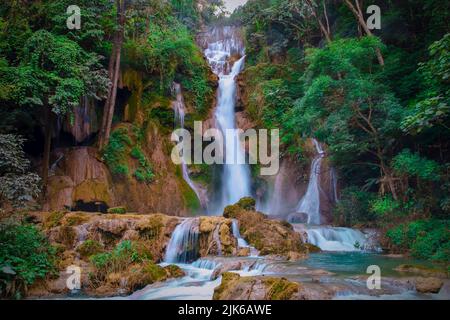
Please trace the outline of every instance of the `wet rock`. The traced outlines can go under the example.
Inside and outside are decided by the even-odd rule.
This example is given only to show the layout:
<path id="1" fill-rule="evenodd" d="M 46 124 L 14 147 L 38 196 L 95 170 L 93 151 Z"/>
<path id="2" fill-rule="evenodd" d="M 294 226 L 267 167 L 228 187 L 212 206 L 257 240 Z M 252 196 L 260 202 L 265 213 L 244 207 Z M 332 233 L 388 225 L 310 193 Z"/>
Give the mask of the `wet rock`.
<path id="1" fill-rule="evenodd" d="M 444 279 L 449 277 L 448 276 L 446 272 L 442 270 L 430 268 L 425 266 L 417 265 L 402 264 L 393 269 L 401 273 L 412 274 L 421 275 L 419 276 L 428 277 L 432 277 Z"/>
<path id="2" fill-rule="evenodd" d="M 228 272 L 222 275 L 222 281 L 220 285 L 214 289 L 213 300 L 292 300 L 297 298 L 299 292 L 303 289 L 299 283 L 292 282 L 284 278 L 266 277 L 262 276 L 254 277 L 241 277 L 237 274 Z"/>
<path id="3" fill-rule="evenodd" d="M 418 292 L 423 293 L 438 293 L 443 285 L 443 280 L 438 278 L 426 277 L 428 278 L 421 277 L 417 277 L 415 281 L 415 287 Z"/>
<path id="4" fill-rule="evenodd" d="M 241 257 L 245 257 L 250 255 L 251 251 L 250 253 L 250 248 L 248 247 L 243 247 L 238 249 L 237 256 Z"/>
<path id="5" fill-rule="evenodd" d="M 300 254 L 308 253 L 308 249 L 304 246 L 300 234 L 294 231 L 293 227 L 288 223 L 276 220 L 272 220 L 262 213 L 254 211 L 255 207 L 255 201 L 251 198 L 242 198 L 237 204 L 226 207 L 224 211 L 224 217 L 238 220 L 240 226 L 241 236 L 251 245 L 260 251 L 260 255 L 269 255 L 271 254 L 287 256 L 290 252 L 296 252 Z"/>

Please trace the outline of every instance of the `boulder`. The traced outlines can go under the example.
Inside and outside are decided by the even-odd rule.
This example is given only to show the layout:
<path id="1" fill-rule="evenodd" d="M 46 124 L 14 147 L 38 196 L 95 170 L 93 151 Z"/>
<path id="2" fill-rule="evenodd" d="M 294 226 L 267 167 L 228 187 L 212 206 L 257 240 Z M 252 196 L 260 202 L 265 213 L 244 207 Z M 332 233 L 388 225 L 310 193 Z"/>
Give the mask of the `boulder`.
<path id="1" fill-rule="evenodd" d="M 238 220 L 242 237 L 251 245 L 260 251 L 260 255 L 282 255 L 286 257 L 293 254 L 290 252 L 295 252 L 299 254 L 303 254 L 308 253 L 308 248 L 304 245 L 300 234 L 294 231 L 293 226 L 286 222 L 271 219 L 262 213 L 255 211 L 255 201 L 251 198 L 244 198 L 234 205 L 228 206 L 224 209 L 224 217 Z"/>
<path id="2" fill-rule="evenodd" d="M 221 284 L 214 289 L 213 300 L 292 300 L 297 298 L 299 293 L 302 289 L 301 285 L 298 283 L 290 281 L 284 278 L 266 277 L 262 276 L 254 277 L 242 277 L 235 273 L 228 272 L 223 274 Z"/>
<path id="3" fill-rule="evenodd" d="M 421 293 L 438 293 L 443 285 L 443 280 L 438 278 L 426 277 L 428 278 L 421 277 L 417 277 L 415 280 L 415 285 L 416 291 L 420 292 Z"/>

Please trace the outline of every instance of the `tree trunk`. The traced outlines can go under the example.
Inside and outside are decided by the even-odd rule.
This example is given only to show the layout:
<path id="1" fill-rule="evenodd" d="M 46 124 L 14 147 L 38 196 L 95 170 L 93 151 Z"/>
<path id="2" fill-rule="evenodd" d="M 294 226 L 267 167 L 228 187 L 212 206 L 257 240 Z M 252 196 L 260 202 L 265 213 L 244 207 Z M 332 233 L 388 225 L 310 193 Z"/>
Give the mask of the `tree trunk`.
<path id="1" fill-rule="evenodd" d="M 110 135 L 115 106 L 115 102 L 117 94 L 117 89 L 119 76 L 120 66 L 121 50 L 123 42 L 125 18 L 125 0 L 116 0 L 117 10 L 117 17 L 119 28 L 115 33 L 113 43 L 112 55 L 109 64 L 108 72 L 111 80 L 111 85 L 108 92 L 107 98 L 105 102 L 99 140 L 99 148 L 101 149 L 108 144 Z"/>
<path id="2" fill-rule="evenodd" d="M 45 102 L 44 107 L 44 147 L 42 167 L 42 179 L 43 183 L 42 188 L 42 200 L 45 200 L 47 195 L 48 177 L 49 173 L 50 159 L 51 146 L 52 130 L 53 125 L 52 120 L 52 112 L 49 106 Z"/>
<path id="3" fill-rule="evenodd" d="M 344 0 L 347 6 L 352 12 L 360 25 L 368 37 L 369 36 L 373 36 L 372 32 L 370 30 L 367 25 L 362 12 L 359 2 L 359 0 L 355 0 L 356 7 L 352 4 L 350 0 Z M 380 49 L 378 48 L 375 49 L 378 61 L 380 65 L 380 66 L 384 67 L 384 59 Z"/>

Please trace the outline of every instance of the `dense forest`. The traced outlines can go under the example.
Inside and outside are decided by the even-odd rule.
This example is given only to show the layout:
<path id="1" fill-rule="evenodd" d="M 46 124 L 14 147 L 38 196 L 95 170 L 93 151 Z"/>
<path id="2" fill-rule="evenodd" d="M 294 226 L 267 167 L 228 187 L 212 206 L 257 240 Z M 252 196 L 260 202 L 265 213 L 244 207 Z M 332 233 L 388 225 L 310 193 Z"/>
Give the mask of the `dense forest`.
<path id="1" fill-rule="evenodd" d="M 0 4 L 0 265 L 0 294 L 5 297 L 22 297 L 37 280 L 51 276 L 65 265 L 67 242 L 74 241 L 74 236 L 67 230 L 79 224 L 64 216 L 69 211 L 99 211 L 112 214 L 161 212 L 168 215 L 191 216 L 202 210 L 202 202 L 183 180 L 181 169 L 170 162 L 170 134 L 174 127 L 171 103 L 175 98 L 174 83 L 181 84 L 187 111 L 185 125 L 191 131 L 195 120 L 209 120 L 213 112 L 218 78 L 210 69 L 199 40 L 209 26 L 232 26 L 240 30 L 245 46 L 245 68 L 239 76 L 241 108 L 254 128 L 280 129 L 282 159 L 290 159 L 299 167 L 308 167 L 312 157 L 308 139 L 315 138 L 325 146 L 328 164 L 338 172 L 339 198 L 331 210 L 330 224 L 337 227 L 377 229 L 383 250 L 435 263 L 448 271 L 450 252 L 450 10 L 449 2 L 436 0 L 374 1 L 354 0 L 250 0 L 231 14 L 227 13 L 222 0 L 7 0 Z M 124 270 L 131 262 L 152 263 L 142 268 L 152 268 L 151 283 L 171 275 L 155 264 L 162 256 L 153 244 L 148 251 L 126 239 L 115 246 L 88 240 L 78 253 L 89 257 L 95 271 L 95 289 L 114 270 Z M 79 164 L 70 164 L 68 153 L 79 147 L 88 150 L 85 157 L 74 161 L 94 163 L 92 177 L 87 171 L 78 183 L 60 178 L 71 170 L 78 176 Z M 217 182 L 217 168 L 191 164 L 190 171 L 194 181 L 210 193 Z M 375 3 L 381 10 L 381 29 L 368 27 L 366 7 Z M 81 29 L 67 28 L 68 7 L 75 3 L 81 10 Z M 58 246 L 47 231 L 57 226 L 66 230 Z M 265 181 L 255 173 L 258 166 L 252 166 L 253 189 L 264 189 Z M 145 229 L 147 241 L 160 236 L 152 231 L 160 222 Z M 35 212 L 47 212 L 43 220 Z M 70 189 L 71 193 L 65 198 L 60 194 Z M 83 121 L 87 116 L 90 120 L 88 128 Z"/>

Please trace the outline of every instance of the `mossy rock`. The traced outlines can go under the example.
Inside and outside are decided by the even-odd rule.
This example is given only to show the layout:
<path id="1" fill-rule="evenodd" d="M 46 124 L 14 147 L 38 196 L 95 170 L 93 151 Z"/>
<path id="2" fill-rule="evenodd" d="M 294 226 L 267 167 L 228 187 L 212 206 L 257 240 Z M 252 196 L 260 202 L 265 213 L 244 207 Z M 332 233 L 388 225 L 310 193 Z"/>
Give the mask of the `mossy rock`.
<path id="1" fill-rule="evenodd" d="M 306 249 L 308 253 L 317 253 L 322 251 L 318 246 L 308 243 L 304 243 L 303 245 L 305 249 Z"/>
<path id="2" fill-rule="evenodd" d="M 294 282 L 289 281 L 284 278 L 268 278 L 265 282 L 270 286 L 266 294 L 266 300 L 290 300 L 294 294 L 298 293 L 299 289 L 299 284 Z"/>
<path id="3" fill-rule="evenodd" d="M 104 251 L 104 247 L 103 246 L 100 242 L 93 240 L 88 239 L 81 244 L 77 247 L 77 252 L 80 253 L 81 257 L 84 258 L 88 258 L 93 255 L 96 254 L 100 253 Z"/>
<path id="4" fill-rule="evenodd" d="M 73 227 L 69 226 L 60 226 L 55 239 L 58 243 L 60 243 L 68 247 L 72 247 L 76 237 L 76 233 Z"/>
<path id="5" fill-rule="evenodd" d="M 250 197 L 243 197 L 245 198 L 241 198 L 236 204 L 238 206 L 242 208 L 242 209 L 254 211 L 255 209 L 256 203 L 254 199 Z"/>
<path id="6" fill-rule="evenodd" d="M 164 268 L 169 278 L 177 278 L 185 276 L 185 273 L 179 266 L 175 265 L 167 265 L 169 266 L 165 266 Z"/>
<path id="7" fill-rule="evenodd" d="M 65 216 L 63 224 L 69 226 L 75 226 L 80 225 L 90 220 L 91 217 L 87 214 L 75 213 L 71 213 Z"/>
<path id="8" fill-rule="evenodd" d="M 44 218 L 43 225 L 44 229 L 50 229 L 57 226 L 61 225 L 62 220 L 64 217 L 66 213 L 61 211 L 55 211 L 50 213 Z"/>
<path id="9" fill-rule="evenodd" d="M 91 180 L 86 180 L 82 182 L 82 183 L 75 187 L 73 197 L 73 202 L 82 201 L 85 203 L 96 202 L 102 202 L 108 204 L 112 201 L 111 200 L 109 190 L 109 186 L 103 181 L 95 179 L 89 179 Z"/>
<path id="10" fill-rule="evenodd" d="M 151 282 L 151 283 L 164 280 L 167 279 L 167 274 L 166 270 L 162 267 L 156 264 L 149 262 L 144 266 L 143 270 L 146 275 Z"/>
<path id="11" fill-rule="evenodd" d="M 127 209 L 125 207 L 121 206 L 117 207 L 114 207 L 107 209 L 107 213 L 114 214 L 123 214 L 127 213 Z"/>

